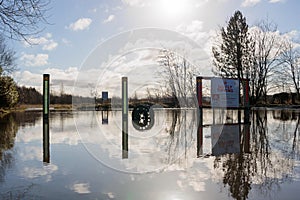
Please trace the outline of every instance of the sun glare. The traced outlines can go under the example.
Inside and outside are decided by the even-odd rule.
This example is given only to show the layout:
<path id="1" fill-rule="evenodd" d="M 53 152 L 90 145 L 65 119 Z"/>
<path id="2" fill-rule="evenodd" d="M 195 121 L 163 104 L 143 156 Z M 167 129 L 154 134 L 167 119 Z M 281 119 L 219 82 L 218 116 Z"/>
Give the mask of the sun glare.
<path id="1" fill-rule="evenodd" d="M 161 0 L 158 2 L 160 2 L 158 6 L 159 6 L 161 11 L 165 17 L 172 18 L 182 17 L 183 15 L 187 13 L 187 7 L 188 3 L 187 0 Z"/>

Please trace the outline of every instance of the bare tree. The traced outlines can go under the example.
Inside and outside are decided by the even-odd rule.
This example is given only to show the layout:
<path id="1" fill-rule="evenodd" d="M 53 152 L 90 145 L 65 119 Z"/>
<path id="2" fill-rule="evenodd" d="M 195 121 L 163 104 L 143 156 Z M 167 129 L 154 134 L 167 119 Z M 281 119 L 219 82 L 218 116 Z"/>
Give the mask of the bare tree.
<path id="1" fill-rule="evenodd" d="M 273 23 L 266 20 L 262 20 L 264 21 L 259 22 L 257 26 L 252 29 L 252 37 L 255 43 L 255 49 L 254 64 L 250 71 L 251 83 L 251 89 L 253 101 L 256 102 L 264 97 L 265 103 L 268 90 L 268 81 L 272 79 L 270 79 L 274 70 L 278 65 L 278 58 L 281 53 L 282 49 L 282 43 L 280 39 L 279 40 L 279 35 L 277 31 L 277 26 Z"/>
<path id="2" fill-rule="evenodd" d="M 159 55 L 158 62 L 163 68 L 160 74 L 165 81 L 166 87 L 168 92 L 168 96 L 178 99 L 180 105 L 189 106 L 188 99 L 190 97 L 194 97 L 195 93 L 194 74 L 197 74 L 196 68 L 192 65 L 183 57 L 170 50 L 162 50 Z"/>
<path id="3" fill-rule="evenodd" d="M 46 22 L 45 18 L 45 14 L 48 9 L 49 0 L 0 0 L 0 30 L 5 37 L 7 37 L 18 40 L 24 39 L 28 42 L 27 37 L 34 35 L 41 31 L 38 25 L 42 22 Z"/>
<path id="4" fill-rule="evenodd" d="M 291 41 L 292 40 L 287 40 L 284 44 L 282 52 L 280 56 L 281 70 L 280 68 L 279 74 L 283 77 L 287 78 L 287 82 L 291 83 L 292 87 L 296 92 L 297 96 L 297 100 L 299 100 L 300 94 L 300 52 L 296 44 Z"/>
<path id="5" fill-rule="evenodd" d="M 6 44 L 5 45 L 5 40 L 4 38 L 0 36 L 0 77 L 3 73 L 8 74 L 9 74 L 12 72 L 16 69 L 16 67 L 14 63 L 15 59 L 15 52 L 8 48 Z"/>

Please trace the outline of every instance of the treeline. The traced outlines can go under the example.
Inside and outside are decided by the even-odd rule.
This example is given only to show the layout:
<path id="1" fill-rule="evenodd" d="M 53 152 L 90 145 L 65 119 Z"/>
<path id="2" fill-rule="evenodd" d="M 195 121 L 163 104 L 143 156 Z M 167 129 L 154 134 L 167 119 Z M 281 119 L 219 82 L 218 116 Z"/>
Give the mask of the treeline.
<path id="1" fill-rule="evenodd" d="M 21 86 L 17 86 L 18 96 L 19 94 L 18 104 L 42 104 L 43 102 L 43 95 L 33 87 L 29 87 L 29 88 L 24 86 L 20 87 Z M 72 102 L 78 103 L 79 102 L 93 102 L 94 98 L 77 96 L 73 96 L 70 94 L 64 94 L 58 95 L 50 94 L 50 104 L 72 104 Z"/>
<path id="2" fill-rule="evenodd" d="M 34 88 L 30 87 L 28 88 L 24 86 L 20 87 L 18 85 L 17 89 L 19 96 L 18 104 L 42 104 L 43 102 L 43 97 L 41 93 Z M 72 104 L 72 95 L 68 94 L 63 94 L 59 96 L 51 94 L 50 95 L 50 104 Z"/>

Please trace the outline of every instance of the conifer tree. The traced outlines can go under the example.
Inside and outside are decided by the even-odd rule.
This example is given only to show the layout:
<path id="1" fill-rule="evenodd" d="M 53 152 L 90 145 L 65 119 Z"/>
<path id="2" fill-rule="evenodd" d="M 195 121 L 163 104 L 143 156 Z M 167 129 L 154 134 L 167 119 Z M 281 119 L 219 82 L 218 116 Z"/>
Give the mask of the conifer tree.
<path id="1" fill-rule="evenodd" d="M 248 26 L 245 18 L 240 11 L 236 11 L 229 21 L 226 28 L 221 27 L 221 41 L 217 41 L 218 43 L 212 47 L 214 70 L 213 70 L 215 74 L 223 77 L 232 78 L 249 78 L 249 70 L 253 62 L 254 45 L 251 43 L 251 39 L 248 32 Z"/>

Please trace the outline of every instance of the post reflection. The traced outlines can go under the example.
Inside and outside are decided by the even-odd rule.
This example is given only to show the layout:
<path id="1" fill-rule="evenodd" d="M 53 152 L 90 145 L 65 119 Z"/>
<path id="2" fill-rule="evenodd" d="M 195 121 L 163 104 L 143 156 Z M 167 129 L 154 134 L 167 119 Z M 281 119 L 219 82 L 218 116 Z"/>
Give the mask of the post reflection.
<path id="1" fill-rule="evenodd" d="M 128 112 L 129 108 L 128 103 L 128 84 L 127 77 L 122 77 L 122 158 L 124 159 L 128 158 Z"/>
<path id="2" fill-rule="evenodd" d="M 232 110 L 224 112 L 224 109 L 212 111 L 213 116 L 212 123 L 203 123 L 203 110 L 201 107 L 199 110 L 199 122 L 197 134 L 197 158 L 203 156 L 203 142 L 204 138 L 203 133 L 203 128 L 210 127 L 210 133 L 209 137 L 211 141 L 211 155 L 218 156 L 226 154 L 239 153 L 242 151 L 246 153 L 250 153 L 250 110 L 247 109 L 244 111 L 243 120 L 242 119 L 241 114 L 239 110 Z M 243 148 L 242 148 L 240 144 L 243 144 Z M 235 116 L 238 119 L 234 120 Z"/>
<path id="3" fill-rule="evenodd" d="M 108 117 L 109 111 L 106 109 L 102 110 L 101 109 L 102 120 L 102 124 L 108 124 Z"/>
<path id="4" fill-rule="evenodd" d="M 289 180 L 291 175 L 289 175 L 295 166 L 294 156 L 298 153 L 294 150 L 297 134 L 295 134 L 288 140 L 281 144 L 279 144 L 281 140 L 276 139 L 287 133 L 282 119 L 277 127 L 273 121 L 278 117 L 267 119 L 271 116 L 267 114 L 267 110 L 257 110 L 252 112 L 251 116 L 251 124 L 247 121 L 250 119 L 250 115 L 246 113 L 244 119 L 245 123 L 241 124 L 242 130 L 240 134 L 240 153 L 219 155 L 215 157 L 214 166 L 215 169 L 221 169 L 224 174 L 222 179 L 224 186 L 229 186 L 229 192 L 234 199 L 248 199 L 253 181 L 257 184 L 261 184 L 261 189 L 268 193 L 270 188 L 276 187 L 280 187 L 280 184 Z M 293 117 L 287 117 L 286 113 L 283 115 L 280 110 L 279 116 L 283 116 L 284 119 L 293 119 Z M 294 132 L 291 128 L 291 132 L 297 133 L 298 127 L 298 123 L 296 123 Z M 276 151 L 272 150 L 271 146 L 276 147 Z M 273 116 L 277 114 L 273 112 Z M 291 147 L 288 146 L 290 142 Z"/>
<path id="5" fill-rule="evenodd" d="M 43 117 L 43 162 L 48 163 L 50 163 L 50 146 L 49 129 L 49 118 L 47 117 Z"/>

